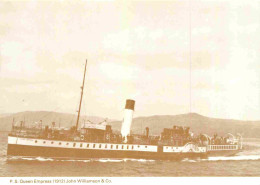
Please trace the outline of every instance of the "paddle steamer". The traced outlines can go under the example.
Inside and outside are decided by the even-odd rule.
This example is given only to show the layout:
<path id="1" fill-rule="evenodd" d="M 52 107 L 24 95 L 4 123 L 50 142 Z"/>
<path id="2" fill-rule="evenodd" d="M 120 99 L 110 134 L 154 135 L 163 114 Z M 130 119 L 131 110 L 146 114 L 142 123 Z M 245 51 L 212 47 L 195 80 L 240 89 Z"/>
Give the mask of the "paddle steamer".
<path id="1" fill-rule="evenodd" d="M 44 126 L 41 120 L 36 127 L 25 126 L 23 121 L 18 125 L 13 125 L 12 130 L 8 136 L 8 148 L 7 152 L 8 156 L 35 156 L 58 158 L 82 158 L 86 159 L 93 158 L 123 158 L 146 159 L 156 159 L 179 160 L 185 158 L 206 158 L 209 156 L 222 156 L 233 155 L 242 149 L 242 137 L 230 134 L 226 137 L 211 137 L 205 134 L 201 134 L 196 136 L 191 132 L 189 127 L 174 126 L 171 128 L 165 128 L 159 136 L 155 136 L 149 135 L 149 128 L 145 127 L 145 134 L 132 134 L 130 133 L 135 104 L 135 101 L 130 99 L 126 100 L 124 113 L 124 117 L 121 128 L 121 133 L 114 132 L 111 126 L 105 122 L 98 124 L 87 123 L 79 127 L 79 121 L 81 109 L 81 104 L 83 95 L 87 62 L 86 61 L 79 107 L 76 124 L 70 128 L 66 129 L 57 128 L 54 123 L 50 126 Z"/>

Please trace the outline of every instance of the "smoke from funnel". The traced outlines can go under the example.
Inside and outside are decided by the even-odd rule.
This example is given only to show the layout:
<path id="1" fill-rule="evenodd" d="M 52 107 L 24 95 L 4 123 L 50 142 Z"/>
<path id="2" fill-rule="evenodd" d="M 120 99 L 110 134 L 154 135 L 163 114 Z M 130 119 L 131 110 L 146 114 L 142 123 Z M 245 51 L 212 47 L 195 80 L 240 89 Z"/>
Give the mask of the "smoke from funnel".
<path id="1" fill-rule="evenodd" d="M 126 138 L 125 139 L 124 142 L 127 142 L 127 137 L 130 133 L 131 126 L 132 122 L 133 115 L 135 103 L 135 101 L 130 99 L 127 99 L 126 102 L 124 116 L 124 118 L 121 129 L 121 133 L 122 137 Z"/>

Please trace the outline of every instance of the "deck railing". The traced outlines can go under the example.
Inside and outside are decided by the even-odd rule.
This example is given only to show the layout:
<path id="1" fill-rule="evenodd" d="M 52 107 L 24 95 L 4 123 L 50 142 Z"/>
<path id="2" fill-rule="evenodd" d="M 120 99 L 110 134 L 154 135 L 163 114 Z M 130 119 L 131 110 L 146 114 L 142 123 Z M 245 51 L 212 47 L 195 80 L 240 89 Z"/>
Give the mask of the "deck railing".
<path id="1" fill-rule="evenodd" d="M 207 148 L 208 151 L 212 151 L 225 150 L 237 150 L 238 149 L 238 145 L 208 145 Z"/>

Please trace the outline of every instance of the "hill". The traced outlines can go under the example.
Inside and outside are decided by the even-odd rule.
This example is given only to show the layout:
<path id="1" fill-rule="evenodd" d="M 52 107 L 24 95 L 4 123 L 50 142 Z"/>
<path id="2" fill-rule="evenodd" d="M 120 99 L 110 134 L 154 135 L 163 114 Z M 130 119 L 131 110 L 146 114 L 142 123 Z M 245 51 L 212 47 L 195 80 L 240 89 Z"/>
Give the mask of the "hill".
<path id="1" fill-rule="evenodd" d="M 137 133 L 143 133 L 145 127 L 149 127 L 151 135 L 159 135 L 164 128 L 171 128 L 175 125 L 182 126 L 187 126 L 191 127 L 191 131 L 197 134 L 201 133 L 205 133 L 209 135 L 213 135 L 214 133 L 218 133 L 218 135 L 224 135 L 227 133 L 234 133 L 232 134 L 240 133 L 244 137 L 260 138 L 260 121 L 243 121 L 227 119 L 223 119 L 211 118 L 200 115 L 195 113 L 190 114 L 170 115 L 158 115 L 146 117 L 142 117 L 134 118 L 132 125 L 132 132 Z M 118 130 L 121 126 L 121 122 L 117 121 L 109 124 L 113 125 L 113 128 Z"/>
<path id="2" fill-rule="evenodd" d="M 43 124 L 46 125 L 51 125 L 52 122 L 55 122 L 57 126 L 59 125 L 62 127 L 70 127 L 76 124 L 77 115 L 73 114 L 55 112 L 41 111 L 25 111 L 27 112 L 22 112 L 0 116 L 0 130 L 3 131 L 10 131 L 12 126 L 13 119 L 16 124 L 19 124 L 20 121 L 25 121 L 26 124 L 31 124 L 39 121 L 42 120 Z M 83 120 L 89 120 L 92 122 L 97 123 L 101 122 L 105 120 L 105 118 L 98 117 L 92 116 L 81 116 L 80 121 L 81 122 L 83 122 Z M 107 121 L 111 121 L 113 120 L 109 120 Z"/>
<path id="3" fill-rule="evenodd" d="M 182 126 L 187 126 L 191 127 L 191 131 L 197 134 L 201 133 L 205 133 L 211 135 L 217 133 L 220 135 L 224 135 L 229 132 L 234 134 L 239 133 L 248 138 L 260 138 L 260 121 L 245 121 L 226 119 L 222 119 L 206 117 L 195 113 L 189 113 L 191 114 L 169 115 L 158 115 L 146 117 L 138 117 L 133 119 L 132 128 L 131 126 L 132 133 L 143 133 L 145 127 L 149 127 L 151 135 L 159 135 L 164 128 L 171 128 L 175 125 Z M 69 127 L 75 124 L 76 120 L 76 115 L 72 114 L 54 112 L 38 111 L 34 112 L 30 111 L 12 114 L 8 114 L 4 116 L 0 116 L 0 131 L 10 131 L 12 123 L 13 117 L 17 123 L 18 122 L 25 119 L 26 124 L 30 124 L 40 120 L 42 120 L 44 125 L 51 125 L 52 122 L 56 122 L 56 126 L 60 124 L 61 127 Z M 122 121 L 108 120 L 108 122 L 112 127 L 114 131 L 120 131 Z M 90 120 L 91 122 L 98 123 L 105 119 L 101 117 L 90 117 L 82 116 L 80 121 L 86 120 Z"/>

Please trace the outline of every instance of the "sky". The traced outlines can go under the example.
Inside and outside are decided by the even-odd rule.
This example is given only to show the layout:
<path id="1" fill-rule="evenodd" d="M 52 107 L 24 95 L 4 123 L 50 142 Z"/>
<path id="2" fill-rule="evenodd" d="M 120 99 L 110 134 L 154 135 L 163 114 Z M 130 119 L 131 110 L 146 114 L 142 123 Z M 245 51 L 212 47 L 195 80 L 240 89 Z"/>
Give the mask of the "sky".
<path id="1" fill-rule="evenodd" d="M 199 0 L 185 1 L 178 1 L 51 1 L 47 2 L 25 1 L 20 2 L 8 1 L 0 1 L 0 114 L 27 111 L 53 111 L 71 113 L 76 113 L 79 104 L 80 94 L 80 87 L 82 83 L 85 61 L 88 60 L 87 70 L 82 109 L 82 113 L 91 116 L 97 116 L 115 119 L 122 119 L 123 115 L 125 100 L 130 98 L 136 100 L 135 116 L 172 115 L 194 112 L 210 117 L 249 120 L 260 120 L 260 1 L 224 0 L 217 1 L 209 0 Z"/>

